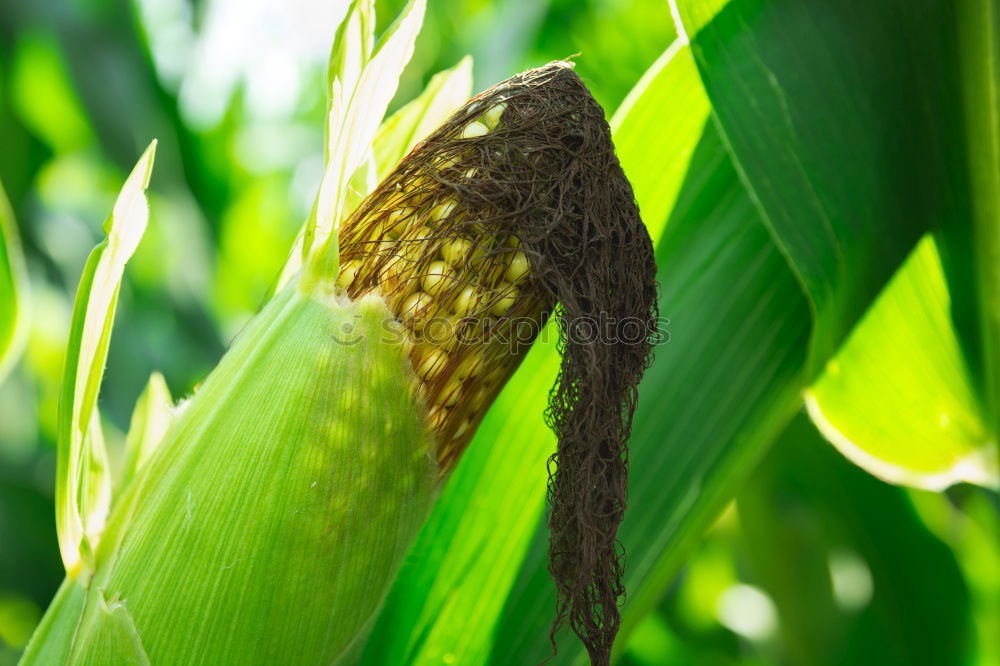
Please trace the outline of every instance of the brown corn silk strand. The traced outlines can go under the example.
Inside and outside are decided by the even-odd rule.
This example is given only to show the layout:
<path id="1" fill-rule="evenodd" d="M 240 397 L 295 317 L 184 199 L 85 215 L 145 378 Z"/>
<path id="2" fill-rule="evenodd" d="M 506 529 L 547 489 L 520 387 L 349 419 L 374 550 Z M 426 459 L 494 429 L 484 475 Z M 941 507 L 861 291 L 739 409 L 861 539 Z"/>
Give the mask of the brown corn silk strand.
<path id="1" fill-rule="evenodd" d="M 556 62 L 515 76 L 474 98 L 410 153 L 341 228 L 342 277 L 350 297 L 377 290 L 400 319 L 414 346 L 410 353 L 437 437 L 443 475 L 454 466 L 487 409 L 552 311 L 560 322 L 561 371 L 549 398 L 546 419 L 558 437 L 557 451 L 549 461 L 550 570 L 557 587 L 556 617 L 550 635 L 555 652 L 555 634 L 567 622 L 584 643 L 594 665 L 607 665 L 619 625 L 624 557 L 615 534 L 626 507 L 628 442 L 640 378 L 649 364 L 657 314 L 654 255 L 629 184 L 618 163 L 603 111 L 568 62 Z M 529 261 L 531 273 L 516 285 L 510 281 L 509 265 L 519 251 Z M 504 109 L 494 129 L 480 135 L 466 129 L 498 108 Z M 426 341 L 434 315 L 441 315 L 445 342 Z M 441 277 L 439 288 L 426 299 L 419 296 L 430 274 Z M 454 266 L 442 271 L 440 259 L 451 259 Z M 477 294 L 472 305 L 462 295 Z M 415 299 L 426 305 L 407 308 Z"/>

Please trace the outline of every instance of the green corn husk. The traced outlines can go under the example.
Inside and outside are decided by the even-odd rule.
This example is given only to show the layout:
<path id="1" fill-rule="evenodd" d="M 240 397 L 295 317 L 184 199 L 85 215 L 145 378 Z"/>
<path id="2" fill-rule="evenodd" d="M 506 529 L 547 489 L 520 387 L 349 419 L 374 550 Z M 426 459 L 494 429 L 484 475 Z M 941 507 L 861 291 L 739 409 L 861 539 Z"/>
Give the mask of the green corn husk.
<path id="1" fill-rule="evenodd" d="M 411 393 L 397 388 L 413 381 L 397 340 L 386 339 L 382 324 L 392 318 L 378 298 L 350 302 L 303 291 L 293 282 L 266 307 L 182 411 L 151 458 L 115 505 L 95 557 L 95 573 L 66 581 L 27 650 L 22 664 L 157 664 L 336 663 L 357 649 L 405 552 L 430 509 L 437 468 L 431 456 L 432 443 Z"/>

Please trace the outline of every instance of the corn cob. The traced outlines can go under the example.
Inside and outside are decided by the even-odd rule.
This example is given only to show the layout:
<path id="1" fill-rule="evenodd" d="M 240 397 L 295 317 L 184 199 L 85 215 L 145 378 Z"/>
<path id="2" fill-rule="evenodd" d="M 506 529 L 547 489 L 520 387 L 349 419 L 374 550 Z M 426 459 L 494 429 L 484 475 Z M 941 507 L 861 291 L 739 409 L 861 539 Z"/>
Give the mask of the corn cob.
<path id="1" fill-rule="evenodd" d="M 454 466 L 487 409 L 550 315 L 559 318 L 563 365 L 546 414 L 560 441 L 550 482 L 551 569 L 558 590 L 556 630 L 566 620 L 585 643 L 595 665 L 607 665 L 619 618 L 621 562 L 614 537 L 624 509 L 627 440 L 637 384 L 648 359 L 655 312 L 655 262 L 629 186 L 615 158 L 603 112 L 567 63 L 554 63 L 512 78 L 475 98 L 410 153 L 340 228 L 340 271 L 317 284 L 294 280 L 270 302 L 187 405 L 112 510 L 91 570 L 68 579 L 25 654 L 24 663 L 353 663 L 408 546 L 426 517 L 437 488 Z M 614 324 L 630 317 L 641 327 L 636 340 L 622 340 Z M 572 331 L 584 319 L 596 326 L 601 340 L 578 340 Z M 340 337 L 353 326 L 352 341 Z"/>
<path id="2" fill-rule="evenodd" d="M 456 463 L 486 410 L 558 303 L 563 364 L 546 416 L 560 439 L 550 484 L 551 571 L 560 591 L 553 635 L 565 619 L 586 644 L 594 664 L 607 664 L 619 620 L 622 562 L 614 537 L 625 506 L 626 478 L 625 448 L 636 399 L 636 386 L 648 362 L 656 315 L 655 261 L 629 185 L 617 163 L 602 111 L 568 63 L 554 63 L 515 77 L 477 97 L 412 152 L 341 228 L 340 242 L 343 264 L 337 286 L 351 298 L 376 292 L 405 326 L 419 394 L 428 407 L 428 422 L 436 438 L 441 477 Z M 635 324 L 639 333 L 630 340 L 623 339 L 622 322 Z M 573 333 L 589 325 L 598 338 L 582 341 Z"/>

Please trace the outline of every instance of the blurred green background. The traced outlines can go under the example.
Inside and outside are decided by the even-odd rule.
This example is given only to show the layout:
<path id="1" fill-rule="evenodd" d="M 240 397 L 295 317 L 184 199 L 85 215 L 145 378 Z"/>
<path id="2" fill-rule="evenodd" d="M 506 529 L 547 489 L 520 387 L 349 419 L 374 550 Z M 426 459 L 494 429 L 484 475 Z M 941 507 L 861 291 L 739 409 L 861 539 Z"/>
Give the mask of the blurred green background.
<path id="1" fill-rule="evenodd" d="M 345 3 L 314 0 L 6 0 L 0 8 L 0 174 L 16 215 L 30 274 L 32 321 L 27 351 L 0 389 L 0 664 L 13 663 L 62 578 L 53 518 L 56 404 L 72 300 L 79 273 L 126 173 L 151 137 L 160 139 L 151 191 L 152 223 L 127 272 L 100 405 L 111 449 L 121 445 L 134 402 L 153 369 L 163 373 L 174 396 L 185 396 L 211 369 L 266 294 L 310 205 L 322 171 L 323 73 L 334 29 Z M 803 415 L 787 428 L 738 496 L 699 543 L 680 575 L 663 589 L 658 607 L 630 633 L 623 664 L 965 664 L 1000 665 L 1000 513 L 996 494 L 963 485 L 943 494 L 903 490 L 874 479 L 835 453 Z M 676 36 L 668 5 L 661 0 L 434 0 L 391 111 L 418 93 L 431 75 L 472 53 L 476 91 L 523 69 L 577 53 L 577 69 L 609 115 Z M 403 2 L 378 2 L 383 27 Z"/>

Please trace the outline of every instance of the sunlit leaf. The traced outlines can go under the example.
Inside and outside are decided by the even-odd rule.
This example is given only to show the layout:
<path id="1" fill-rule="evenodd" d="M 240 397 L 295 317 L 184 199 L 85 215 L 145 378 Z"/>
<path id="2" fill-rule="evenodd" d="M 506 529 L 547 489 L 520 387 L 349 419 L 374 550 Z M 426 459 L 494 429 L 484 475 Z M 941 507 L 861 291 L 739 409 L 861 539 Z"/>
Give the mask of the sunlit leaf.
<path id="1" fill-rule="evenodd" d="M 26 339 L 29 301 L 27 292 L 28 288 L 24 261 L 13 213 L 1 183 L 0 186 L 0 384 L 20 355 Z"/>
<path id="2" fill-rule="evenodd" d="M 83 270 L 73 310 L 60 403 L 56 494 L 57 522 L 60 550 L 67 573 L 71 578 L 77 575 L 90 557 L 102 530 L 110 502 L 110 476 L 97 410 L 97 398 L 101 384 L 121 281 L 125 265 L 136 249 L 148 223 L 148 209 L 145 193 L 150 178 L 156 144 L 155 140 L 140 159 L 126 181 L 104 226 L 106 237 L 92 252 Z"/>
<path id="3" fill-rule="evenodd" d="M 992 487 L 1000 484 L 994 445 L 982 418 L 962 353 L 950 319 L 950 300 L 934 241 L 929 235 L 923 239 L 812 386 L 806 398 L 810 413 L 826 437 L 849 459 L 883 480 L 937 491 L 962 480 Z"/>
<path id="4" fill-rule="evenodd" d="M 617 152 L 640 205 L 643 219 L 654 241 L 659 239 L 682 186 L 695 147 L 709 116 L 710 106 L 699 80 L 696 68 L 688 48 L 678 39 L 657 60 L 642 77 L 616 111 L 610 122 Z"/>

